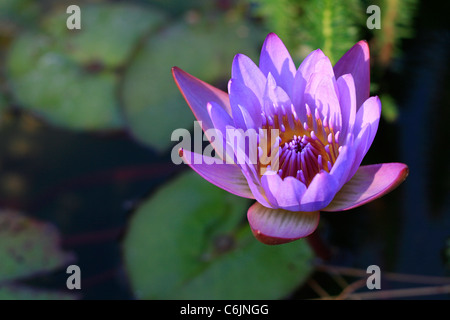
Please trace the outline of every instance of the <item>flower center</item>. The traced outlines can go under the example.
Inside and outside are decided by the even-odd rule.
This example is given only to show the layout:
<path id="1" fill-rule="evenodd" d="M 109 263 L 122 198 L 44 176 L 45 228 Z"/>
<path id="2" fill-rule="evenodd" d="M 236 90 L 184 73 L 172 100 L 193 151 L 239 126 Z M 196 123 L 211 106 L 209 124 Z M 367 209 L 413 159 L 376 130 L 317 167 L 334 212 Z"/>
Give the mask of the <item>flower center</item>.
<path id="1" fill-rule="evenodd" d="M 287 151 L 289 151 L 297 153 L 302 152 L 302 151 L 307 145 L 305 139 L 301 139 L 301 138 L 294 135 L 293 139 L 289 142 L 284 144 L 283 148 L 284 147 Z"/>
<path id="2" fill-rule="evenodd" d="M 322 120 L 317 109 L 313 117 L 308 105 L 306 105 L 306 112 L 307 120 L 303 124 L 298 117 L 293 107 L 290 114 L 286 113 L 283 108 L 279 112 L 269 115 L 262 113 L 263 119 L 263 128 L 267 134 L 260 136 L 259 147 L 260 154 L 265 156 L 260 156 L 258 164 L 261 175 L 267 170 L 276 171 L 282 179 L 291 176 L 301 181 L 307 186 L 311 183 L 316 174 L 323 170 L 330 172 L 339 154 L 340 149 L 339 142 L 339 130 L 335 134 L 332 127 L 328 125 L 327 117 Z M 279 132 L 278 136 L 274 135 L 274 132 Z M 278 131 L 273 131 L 273 129 L 278 129 Z"/>

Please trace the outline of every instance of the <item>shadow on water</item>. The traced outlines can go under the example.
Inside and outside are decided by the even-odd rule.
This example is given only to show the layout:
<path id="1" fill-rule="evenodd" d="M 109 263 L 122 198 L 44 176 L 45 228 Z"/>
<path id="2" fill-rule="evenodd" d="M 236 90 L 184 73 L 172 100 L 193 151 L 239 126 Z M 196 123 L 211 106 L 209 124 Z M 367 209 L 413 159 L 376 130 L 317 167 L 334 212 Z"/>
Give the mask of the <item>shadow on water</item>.
<path id="1" fill-rule="evenodd" d="M 450 42 L 450 32 L 446 30 L 434 30 L 426 33 L 420 33 L 417 39 L 406 52 L 406 67 L 409 71 L 405 77 L 406 96 L 400 102 L 401 116 L 399 120 L 401 159 L 409 165 L 410 174 L 403 189 L 402 209 L 402 219 L 397 268 L 403 272 L 437 275 L 444 275 L 446 271 L 441 253 L 444 249 L 446 241 L 450 236 L 450 206 L 448 156 L 448 149 L 445 144 L 449 136 L 448 120 L 450 115 L 448 100 Z"/>

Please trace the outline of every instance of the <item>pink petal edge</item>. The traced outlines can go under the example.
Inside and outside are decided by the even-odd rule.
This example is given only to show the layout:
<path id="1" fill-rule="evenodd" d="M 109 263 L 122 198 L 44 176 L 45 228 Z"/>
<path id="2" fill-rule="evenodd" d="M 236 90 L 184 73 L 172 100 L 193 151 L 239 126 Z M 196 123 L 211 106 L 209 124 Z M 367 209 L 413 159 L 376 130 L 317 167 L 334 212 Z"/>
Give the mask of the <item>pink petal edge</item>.
<path id="1" fill-rule="evenodd" d="M 330 204 L 321 211 L 342 211 L 351 209 L 360 206 L 376 199 L 390 192 L 400 185 L 405 180 L 409 173 L 408 165 L 401 163 L 385 163 L 372 165 L 361 166 L 354 175 L 342 188 L 336 195 Z"/>

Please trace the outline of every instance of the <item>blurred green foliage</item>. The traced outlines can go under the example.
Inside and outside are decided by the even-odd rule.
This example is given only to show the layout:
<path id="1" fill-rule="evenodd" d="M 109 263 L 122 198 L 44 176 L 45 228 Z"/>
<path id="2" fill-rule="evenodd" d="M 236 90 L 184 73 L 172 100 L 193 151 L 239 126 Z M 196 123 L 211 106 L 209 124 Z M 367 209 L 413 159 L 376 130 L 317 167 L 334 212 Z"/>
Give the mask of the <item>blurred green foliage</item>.
<path id="1" fill-rule="evenodd" d="M 163 15 L 153 11 L 145 10 L 133 5 L 83 6 L 82 17 L 82 29 L 78 31 L 67 30 L 66 23 L 67 16 L 66 12 L 57 11 L 44 19 L 41 32 L 35 30 L 31 33 L 22 33 L 14 42 L 8 55 L 7 66 L 14 98 L 22 107 L 33 111 L 53 124 L 73 129 L 91 130 L 116 129 L 123 126 L 123 120 L 120 113 L 117 93 L 119 82 L 118 69 L 124 65 L 142 35 L 159 25 L 163 20 Z"/>
<path id="2" fill-rule="evenodd" d="M 256 10 L 256 14 L 260 15 L 268 21 L 268 28 L 280 36 L 298 61 L 302 59 L 313 50 L 320 48 L 330 59 L 333 64 L 352 46 L 359 40 L 359 36 L 358 32 L 365 23 L 364 9 L 360 1 L 356 0 L 341 1 L 323 0 L 310 1 L 300 0 L 284 0 L 280 2 L 268 0 L 255 0 L 254 2 L 259 4 Z"/>

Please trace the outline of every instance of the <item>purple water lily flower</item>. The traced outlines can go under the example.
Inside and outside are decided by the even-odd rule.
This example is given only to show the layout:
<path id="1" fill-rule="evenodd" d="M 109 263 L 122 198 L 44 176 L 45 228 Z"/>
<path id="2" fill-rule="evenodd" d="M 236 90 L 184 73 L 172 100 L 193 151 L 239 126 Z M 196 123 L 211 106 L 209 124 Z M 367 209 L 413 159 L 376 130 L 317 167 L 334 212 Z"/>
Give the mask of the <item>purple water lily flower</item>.
<path id="1" fill-rule="evenodd" d="M 205 132 L 213 128 L 223 132 L 231 128 L 257 131 L 257 161 L 248 161 L 216 163 L 207 156 L 185 150 L 181 152 L 184 160 L 202 177 L 219 187 L 239 196 L 257 200 L 249 209 L 247 215 L 250 226 L 256 238 L 265 244 L 279 244 L 289 242 L 309 235 L 317 228 L 320 211 L 342 211 L 357 207 L 382 196 L 397 187 L 408 176 L 408 167 L 401 163 L 388 163 L 360 166 L 375 137 L 378 127 L 382 104 L 377 96 L 369 97 L 370 74 L 369 49 L 365 41 L 357 42 L 333 67 L 320 48 L 309 54 L 297 70 L 288 51 L 276 34 L 270 33 L 265 40 L 260 57 L 259 68 L 249 57 L 238 53 L 234 59 L 228 89 L 228 94 L 200 80 L 176 67 L 172 69 L 174 78 L 185 99 Z M 210 140 L 221 159 L 233 158 L 233 154 L 219 147 L 230 143 L 224 133 L 224 141 Z M 278 129 L 279 135 L 271 135 L 269 129 Z M 239 148 L 233 147 L 231 152 L 236 154 Z"/>

